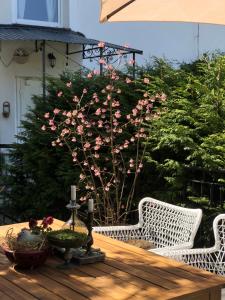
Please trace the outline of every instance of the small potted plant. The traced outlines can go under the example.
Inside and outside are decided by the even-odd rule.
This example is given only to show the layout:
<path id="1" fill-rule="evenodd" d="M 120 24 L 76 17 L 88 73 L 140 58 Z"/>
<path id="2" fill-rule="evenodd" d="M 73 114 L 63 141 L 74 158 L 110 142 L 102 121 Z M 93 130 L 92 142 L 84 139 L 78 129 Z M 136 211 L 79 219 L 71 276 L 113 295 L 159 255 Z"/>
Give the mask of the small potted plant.
<path id="1" fill-rule="evenodd" d="M 80 248 L 86 245 L 88 241 L 88 237 L 87 233 L 74 231 L 70 229 L 60 229 L 62 230 L 51 231 L 47 236 L 50 243 L 53 247 L 64 249 L 64 263 L 62 267 L 68 267 L 73 256 L 72 252 L 71 250 L 75 248 Z"/>
<path id="2" fill-rule="evenodd" d="M 28 61 L 29 57 L 29 55 L 28 51 L 22 48 L 17 48 L 14 53 L 14 56 L 13 57 L 15 62 L 19 64 L 24 64 Z"/>
<path id="3" fill-rule="evenodd" d="M 1 246 L 7 258 L 14 264 L 19 268 L 28 268 L 32 269 L 41 265 L 45 262 L 48 256 L 49 252 L 49 248 L 47 238 L 47 232 L 51 231 L 50 225 L 53 223 L 53 218 L 49 216 L 43 219 L 39 226 L 37 219 L 31 219 L 29 222 L 29 228 L 24 228 L 17 234 L 13 233 L 13 228 L 10 228 L 5 236 L 2 241 Z"/>
<path id="4" fill-rule="evenodd" d="M 87 235 L 86 233 L 73 231 L 69 229 L 62 229 L 60 230 L 52 231 L 47 235 L 48 239 L 49 242 L 53 245 L 57 247 L 68 248 L 78 248 L 85 245 L 87 242 Z"/>

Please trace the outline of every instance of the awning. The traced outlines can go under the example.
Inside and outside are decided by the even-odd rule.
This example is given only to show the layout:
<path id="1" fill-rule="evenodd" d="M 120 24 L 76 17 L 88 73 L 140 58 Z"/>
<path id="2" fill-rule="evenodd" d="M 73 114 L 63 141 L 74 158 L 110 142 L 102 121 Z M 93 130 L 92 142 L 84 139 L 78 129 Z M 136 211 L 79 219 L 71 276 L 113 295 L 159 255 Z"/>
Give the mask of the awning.
<path id="1" fill-rule="evenodd" d="M 82 51 L 90 51 L 94 48 L 96 50 L 100 41 L 98 40 L 86 38 L 83 34 L 79 32 L 75 32 L 69 29 L 60 28 L 44 27 L 25 25 L 20 25 L 15 24 L 11 25 L 0 25 L 0 40 L 15 40 L 44 41 L 61 42 L 67 44 L 79 44 L 84 46 Z M 140 50 L 126 47 L 106 42 L 104 42 L 106 49 L 111 49 L 111 55 L 113 50 L 117 51 L 121 50 L 123 54 L 133 53 L 142 54 L 144 53 Z M 103 53 L 102 57 L 107 55 Z M 73 53 L 68 53 L 66 54 L 75 54 Z"/>
<path id="2" fill-rule="evenodd" d="M 204 23 L 225 25 L 225 0 L 101 0 L 101 12 L 100 21 L 103 22 L 110 21 L 108 22 L 131 21 L 149 21 L 172 22 L 185 22 Z"/>

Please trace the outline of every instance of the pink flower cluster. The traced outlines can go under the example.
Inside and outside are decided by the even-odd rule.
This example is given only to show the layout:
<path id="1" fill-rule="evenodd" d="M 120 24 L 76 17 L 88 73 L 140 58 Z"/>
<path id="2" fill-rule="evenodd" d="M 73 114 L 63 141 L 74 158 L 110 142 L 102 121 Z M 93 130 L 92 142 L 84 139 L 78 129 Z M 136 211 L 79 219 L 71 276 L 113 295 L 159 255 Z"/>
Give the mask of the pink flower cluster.
<path id="1" fill-rule="evenodd" d="M 160 111 L 154 111 L 154 103 L 166 100 L 166 94 L 159 94 L 152 96 L 147 92 L 143 92 L 143 97 L 138 101 L 129 114 L 125 113 L 123 106 L 120 102 L 122 91 L 118 88 L 116 83 L 120 78 L 116 71 L 101 58 L 101 62 L 108 73 L 107 77 L 110 82 L 103 88 L 101 92 L 91 94 L 85 87 L 81 95 L 72 95 L 69 110 L 62 110 L 56 107 L 52 112 L 46 112 L 44 115 L 44 123 L 41 128 L 44 131 L 48 130 L 53 133 L 52 147 L 67 147 L 71 153 L 72 160 L 75 165 L 80 168 L 80 183 L 87 192 L 82 197 L 83 202 L 93 193 L 101 196 L 108 201 L 113 191 L 117 191 L 117 195 L 123 192 L 122 182 L 125 182 L 126 178 L 132 174 L 135 181 L 143 166 L 143 150 L 140 149 L 141 142 L 146 139 L 147 134 L 144 123 L 160 115 Z M 95 76 L 96 72 L 91 72 L 86 76 L 90 81 Z M 129 85 L 134 81 L 128 77 L 123 81 Z M 144 78 L 143 83 L 147 85 L 151 83 L 150 78 Z M 69 82 L 65 84 L 66 89 L 71 89 L 73 84 Z M 132 149 L 133 157 L 129 156 L 128 149 Z M 57 96 L 62 97 L 63 91 L 58 91 Z M 104 43 L 100 43 L 98 47 L 104 47 Z"/>

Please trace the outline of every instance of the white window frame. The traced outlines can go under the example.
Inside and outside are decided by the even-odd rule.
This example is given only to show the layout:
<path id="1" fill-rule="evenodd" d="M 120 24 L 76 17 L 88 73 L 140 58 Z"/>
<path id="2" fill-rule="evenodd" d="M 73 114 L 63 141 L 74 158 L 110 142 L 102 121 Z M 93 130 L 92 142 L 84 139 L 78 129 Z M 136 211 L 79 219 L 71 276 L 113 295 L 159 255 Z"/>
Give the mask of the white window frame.
<path id="1" fill-rule="evenodd" d="M 18 19 L 17 16 L 17 0 L 13 0 L 13 22 L 17 24 L 31 25 L 51 27 L 62 27 L 62 0 L 58 0 L 58 22 L 51 22 L 34 20 L 24 19 Z"/>

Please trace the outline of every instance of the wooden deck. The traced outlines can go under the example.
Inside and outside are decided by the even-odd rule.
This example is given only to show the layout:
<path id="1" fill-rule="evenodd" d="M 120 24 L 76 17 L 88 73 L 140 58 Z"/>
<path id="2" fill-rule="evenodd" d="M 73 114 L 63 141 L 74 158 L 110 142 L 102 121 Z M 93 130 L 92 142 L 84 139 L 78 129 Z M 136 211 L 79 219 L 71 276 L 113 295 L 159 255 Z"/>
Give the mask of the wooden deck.
<path id="1" fill-rule="evenodd" d="M 27 271 L 19 272 L 13 269 L 10 265 L 4 254 L 0 254 L 0 294 L 1 300 L 13 299 L 20 300 L 28 299 L 29 300 L 35 299 L 52 300 L 64 299 L 83 300 L 89 299 L 98 300 L 145 300 L 149 299 L 160 300 L 168 299 L 203 300 L 217 300 L 221 299 L 221 288 L 225 286 L 225 279 L 204 271 L 199 270 L 154 254 L 124 243 L 102 236 L 95 234 L 95 246 L 101 248 L 106 254 L 107 258 L 105 262 L 82 266 L 73 265 L 71 269 L 63 270 L 56 267 L 63 262 L 59 258 L 53 257 L 49 258 L 44 266 L 33 271 Z M 6 231 L 10 226 L 0 226 L 0 234 L 4 235 Z M 61 227 L 62 222 L 55 219 L 54 229 Z M 14 227 L 18 230 L 25 224 L 16 224 Z"/>

